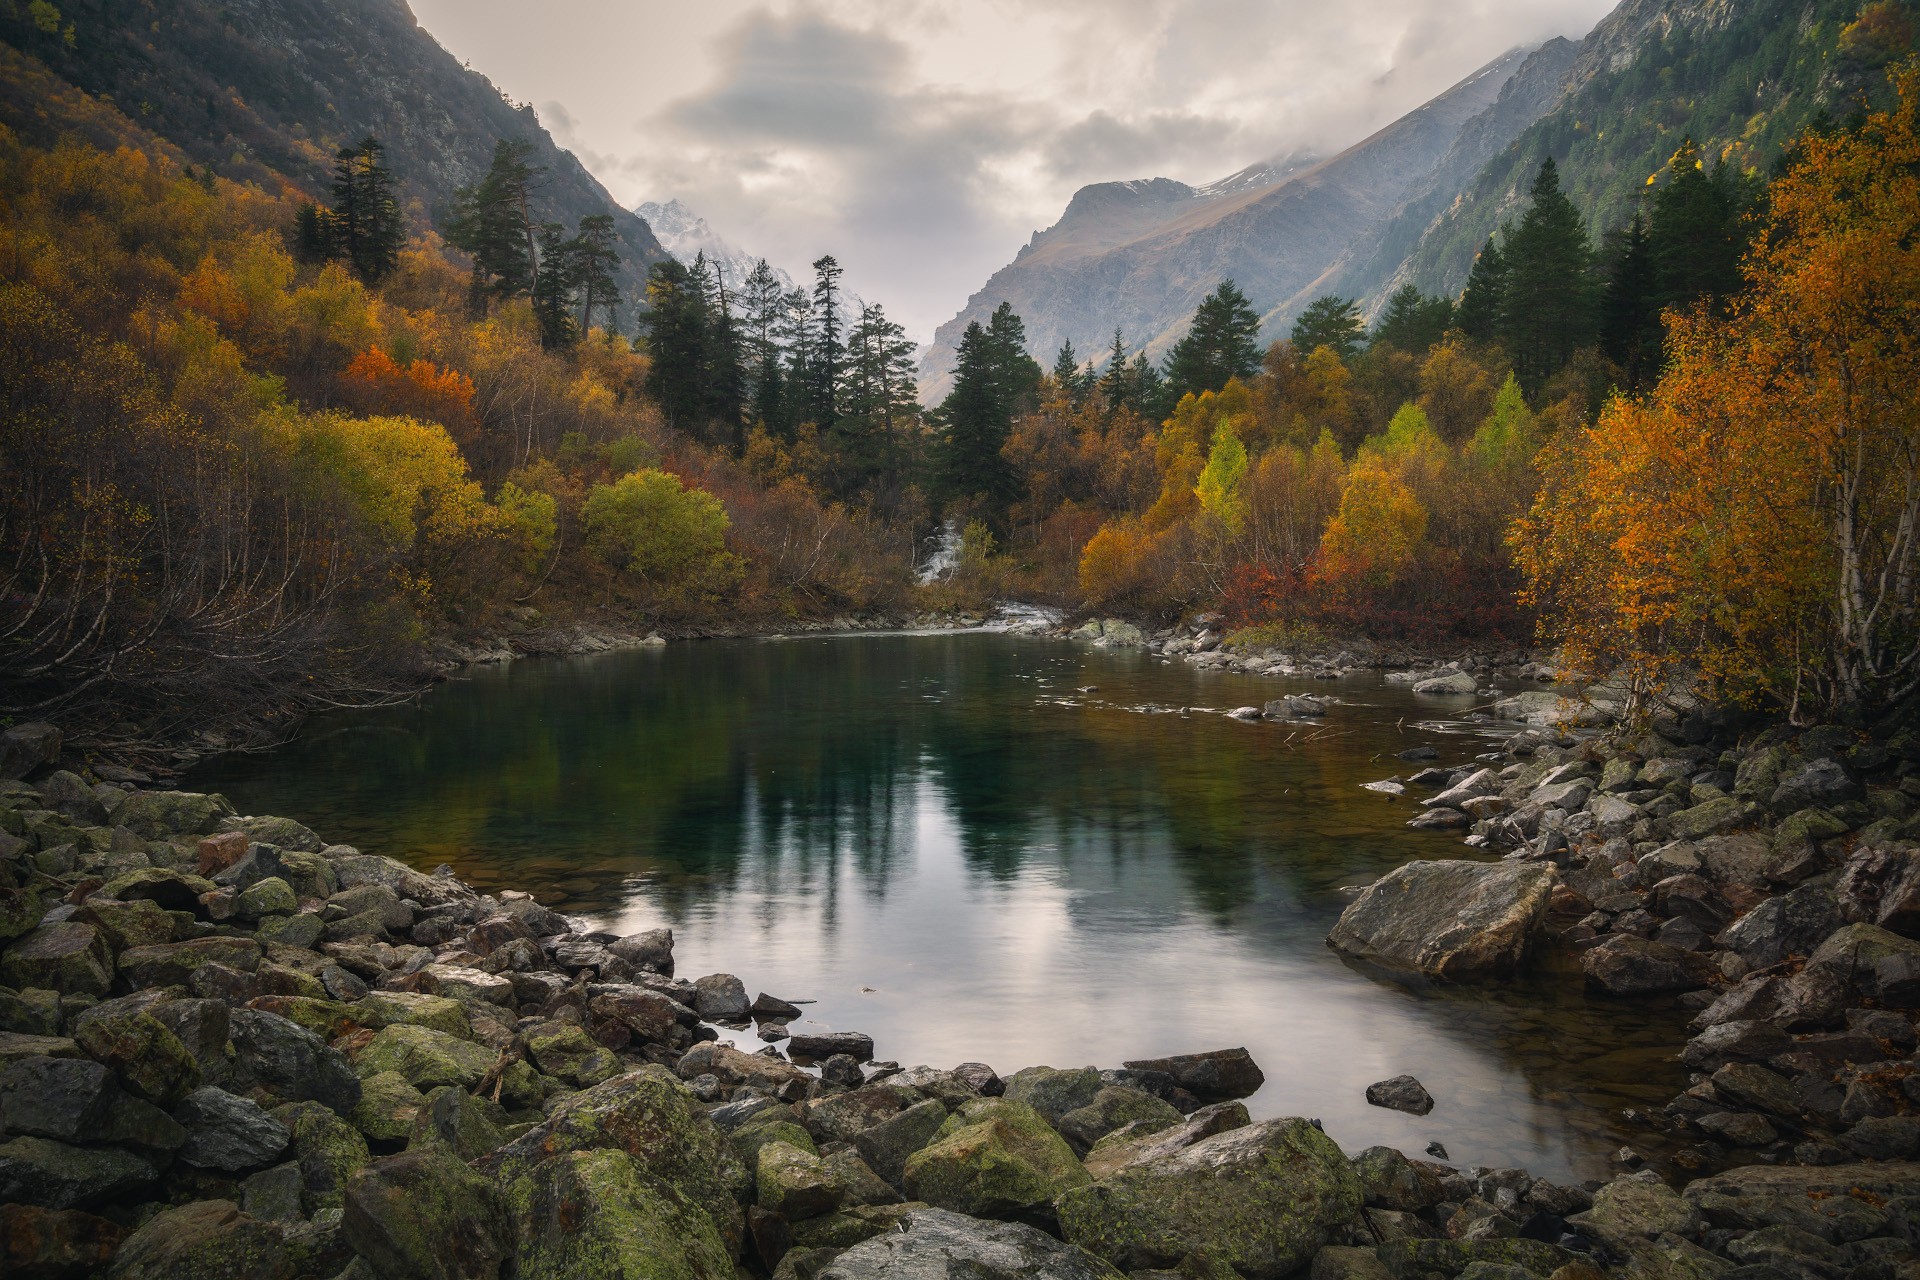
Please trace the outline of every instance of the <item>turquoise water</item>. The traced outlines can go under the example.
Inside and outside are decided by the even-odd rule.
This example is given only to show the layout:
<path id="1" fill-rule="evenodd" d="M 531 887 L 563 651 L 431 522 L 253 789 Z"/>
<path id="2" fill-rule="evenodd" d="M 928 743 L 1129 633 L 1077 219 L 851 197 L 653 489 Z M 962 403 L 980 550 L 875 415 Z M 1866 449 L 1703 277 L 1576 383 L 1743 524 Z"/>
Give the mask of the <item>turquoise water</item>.
<path id="1" fill-rule="evenodd" d="M 431 868 L 443 862 L 483 889 L 522 888 L 593 925 L 623 932 L 664 924 L 675 929 L 680 974 L 737 973 L 752 990 L 806 1001 L 814 1024 L 872 1034 L 879 1056 L 907 1063 L 1077 1066 L 1244 1043 L 1268 1075 L 1254 1112 L 1316 1116 L 1348 1150 L 1383 1141 L 1416 1153 L 1438 1139 L 1458 1163 L 1522 1164 L 1545 1176 L 1604 1176 L 1613 1149 L 1645 1138 L 1619 1121 L 1622 1106 L 1657 1107 L 1683 1086 L 1681 1014 L 1588 999 L 1564 972 L 1471 989 L 1411 987 L 1351 968 L 1324 946 L 1324 934 L 1354 889 L 1409 859 L 1470 856 L 1452 836 L 1406 830 L 1413 802 L 1362 790 L 1359 784 L 1409 769 L 1394 753 L 1429 743 L 1451 764 L 1486 748 L 1473 725 L 1436 719 L 1450 708 L 1369 676 L 1317 683 L 1203 671 L 1148 656 L 994 633 L 713 642 L 475 669 L 407 707 L 325 717 L 280 750 L 208 763 L 191 785 L 224 791 L 242 811 L 296 816 L 327 837 Z M 1304 690 L 1335 701 L 1323 723 L 1240 723 L 1219 713 Z M 1403 1071 L 1420 1076 L 1439 1104 L 1420 1119 L 1366 1106 L 1364 1086 Z"/>

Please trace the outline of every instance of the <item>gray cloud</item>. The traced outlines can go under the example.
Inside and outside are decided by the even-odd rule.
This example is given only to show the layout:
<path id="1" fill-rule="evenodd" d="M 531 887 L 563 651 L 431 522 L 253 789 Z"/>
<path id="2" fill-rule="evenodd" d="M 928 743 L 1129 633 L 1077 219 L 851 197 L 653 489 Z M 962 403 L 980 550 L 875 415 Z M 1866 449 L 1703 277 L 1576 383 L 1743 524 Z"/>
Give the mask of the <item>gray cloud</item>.
<path id="1" fill-rule="evenodd" d="M 553 0 L 536 15 L 519 0 L 412 0 L 423 25 L 515 97 L 538 101 L 545 124 L 625 202 L 680 197 L 730 240 L 798 274 L 821 252 L 833 252 L 847 269 L 849 287 L 879 302 L 924 338 L 1086 182 L 1152 176 L 1207 182 L 1275 153 L 1311 146 L 1326 152 L 1354 142 L 1515 45 L 1585 31 L 1613 2 L 1603 0 L 1239 0 L 705 0 L 698 7 L 611 0 Z"/>

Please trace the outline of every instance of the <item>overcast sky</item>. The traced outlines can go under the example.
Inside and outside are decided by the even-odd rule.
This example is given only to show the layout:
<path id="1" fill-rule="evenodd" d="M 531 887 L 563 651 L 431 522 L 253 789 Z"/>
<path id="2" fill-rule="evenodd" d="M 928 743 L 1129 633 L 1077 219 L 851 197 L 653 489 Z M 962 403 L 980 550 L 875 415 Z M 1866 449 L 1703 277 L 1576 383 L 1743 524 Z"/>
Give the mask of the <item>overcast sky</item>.
<path id="1" fill-rule="evenodd" d="M 1616 0 L 838 0 L 831 3 L 731 0 L 410 0 L 423 26 L 515 100 L 533 102 L 547 127 L 626 205 L 679 197 L 735 244 L 801 276 L 815 256 L 831 251 L 846 269 L 848 285 L 925 339 L 1037 230 L 1052 225 L 1075 189 L 1090 182 L 1162 175 L 1202 184 L 1278 152 L 1310 145 L 1330 153 L 1401 115 L 1515 45 L 1584 34 Z"/>

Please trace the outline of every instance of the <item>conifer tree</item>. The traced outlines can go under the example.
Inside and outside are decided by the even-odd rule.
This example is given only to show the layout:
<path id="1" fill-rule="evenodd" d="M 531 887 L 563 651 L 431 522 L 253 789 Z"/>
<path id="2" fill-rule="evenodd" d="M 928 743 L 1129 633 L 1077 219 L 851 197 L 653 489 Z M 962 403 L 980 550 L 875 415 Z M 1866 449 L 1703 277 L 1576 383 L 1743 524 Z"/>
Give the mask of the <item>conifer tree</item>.
<path id="1" fill-rule="evenodd" d="M 1070 396 L 1075 395 L 1080 382 L 1080 364 L 1070 338 L 1062 342 L 1050 373 L 1057 387 Z"/>
<path id="2" fill-rule="evenodd" d="M 530 164 L 533 147 L 526 141 L 499 139 L 488 172 L 479 184 L 456 191 L 454 213 L 446 228 L 448 242 L 472 258 L 472 302 L 481 311 L 488 299 L 531 295 L 537 271 L 536 229 L 531 219 L 529 200 L 533 185 L 544 168 Z"/>
<path id="3" fill-rule="evenodd" d="M 742 345 L 735 321 L 729 292 L 720 267 L 707 261 L 702 250 L 690 272 L 692 286 L 701 300 L 706 338 L 702 367 L 704 378 L 704 415 L 717 431 L 716 439 L 725 439 L 737 451 L 744 447 L 745 372 Z"/>
<path id="4" fill-rule="evenodd" d="M 940 479 L 941 488 L 950 499 L 979 498 L 990 517 L 999 518 L 1015 495 L 1014 472 L 1002 453 L 1016 416 L 1035 407 L 1043 371 L 1026 351 L 1024 325 L 1008 304 L 1002 301 L 985 327 L 974 321 L 965 329 L 959 349 L 953 388 L 938 410 L 946 431 Z"/>
<path id="5" fill-rule="evenodd" d="M 1259 369 L 1260 355 L 1256 340 L 1261 320 L 1231 279 L 1223 281 L 1198 307 L 1187 334 L 1169 351 L 1164 372 L 1169 394 L 1176 401 L 1186 394 L 1220 390 L 1231 377 L 1249 377 Z"/>
<path id="6" fill-rule="evenodd" d="M 1629 390 L 1640 390 L 1654 381 L 1660 367 L 1663 338 L 1656 295 L 1656 282 L 1644 216 L 1638 212 L 1628 227 L 1609 238 L 1604 284 L 1600 301 L 1599 330 L 1603 353 L 1620 369 L 1622 385 Z"/>
<path id="7" fill-rule="evenodd" d="M 1390 347 L 1414 354 L 1424 353 L 1441 340 L 1453 319 L 1454 306 L 1450 298 L 1425 296 L 1416 286 L 1409 284 L 1394 292 L 1370 339 L 1373 347 Z"/>
<path id="8" fill-rule="evenodd" d="M 1116 327 L 1104 372 L 1099 379 L 1098 388 L 1103 398 L 1107 411 L 1110 415 L 1129 401 L 1128 365 L 1126 348 L 1121 331 Z"/>
<path id="9" fill-rule="evenodd" d="M 1731 296 L 1741 288 L 1740 260 L 1747 242 L 1743 224 L 1747 199 L 1731 169 L 1721 162 L 1709 177 L 1697 148 L 1689 138 L 1671 159 L 1665 182 L 1655 192 L 1647 245 L 1655 280 L 1655 308 L 1686 308 L 1703 299 L 1714 301 Z"/>
<path id="10" fill-rule="evenodd" d="M 384 147 L 370 134 L 356 143 L 337 151 L 333 182 L 333 206 L 327 217 L 331 255 L 344 258 L 364 281 L 375 282 L 393 270 L 405 241 L 404 226 L 394 191 L 392 174 L 384 163 Z"/>
<path id="11" fill-rule="evenodd" d="M 745 359 L 750 375 L 750 413 L 752 418 L 770 431 L 781 432 L 784 423 L 783 404 L 784 385 L 779 337 L 782 320 L 783 298 L 778 277 L 766 259 L 759 259 L 744 283 L 741 296 L 741 320 Z"/>
<path id="12" fill-rule="evenodd" d="M 707 360 L 710 340 L 705 301 L 688 267 L 671 258 L 650 266 L 647 289 L 647 310 L 642 317 L 650 363 L 646 387 L 670 426 L 704 435 L 707 406 Z"/>
<path id="13" fill-rule="evenodd" d="M 1532 203 L 1520 223 L 1505 239 L 1501 252 L 1505 276 L 1496 334 L 1511 360 L 1523 390 L 1533 395 L 1597 335 L 1591 245 L 1581 216 L 1560 187 L 1557 167 L 1550 157 L 1542 165 L 1531 192 Z"/>
<path id="14" fill-rule="evenodd" d="M 328 261 L 336 256 L 329 213 L 310 201 L 302 201 L 296 211 L 295 244 L 295 257 L 301 263 L 313 265 Z"/>
<path id="15" fill-rule="evenodd" d="M 1322 347 L 1330 348 L 1344 361 L 1349 361 L 1358 353 L 1365 331 L 1356 300 L 1325 294 L 1311 301 L 1296 320 L 1289 339 L 1303 357 Z"/>
<path id="16" fill-rule="evenodd" d="M 812 264 L 816 277 L 813 293 L 813 318 L 815 330 L 812 353 L 810 418 L 824 431 L 831 431 L 838 418 L 837 393 L 843 356 L 840 284 L 842 269 L 832 255 L 824 255 Z"/>
<path id="17" fill-rule="evenodd" d="M 1454 311 L 1453 323 L 1462 333 L 1477 342 L 1491 342 L 1496 339 L 1506 283 L 1506 263 L 1494 236 L 1490 236 L 1473 264 L 1466 287 Z"/>
<path id="18" fill-rule="evenodd" d="M 594 312 L 604 309 L 607 332 L 614 329 L 615 311 L 621 300 L 613 274 L 621 260 L 615 246 L 617 239 L 612 215 L 596 214 L 581 218 L 571 246 L 572 262 L 577 278 L 581 311 L 579 325 L 582 334 L 591 329 Z"/>
<path id="19" fill-rule="evenodd" d="M 537 231 L 538 272 L 532 289 L 531 300 L 543 347 L 550 350 L 568 346 L 578 338 L 580 331 L 572 311 L 580 270 L 574 242 L 565 237 L 565 228 L 560 223 L 543 223 Z"/>

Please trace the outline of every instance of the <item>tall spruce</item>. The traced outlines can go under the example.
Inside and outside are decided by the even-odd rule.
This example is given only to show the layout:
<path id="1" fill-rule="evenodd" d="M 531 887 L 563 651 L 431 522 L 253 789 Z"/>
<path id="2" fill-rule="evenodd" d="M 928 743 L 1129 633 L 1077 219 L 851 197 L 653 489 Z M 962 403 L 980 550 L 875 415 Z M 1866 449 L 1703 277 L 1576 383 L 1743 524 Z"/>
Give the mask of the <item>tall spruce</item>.
<path id="1" fill-rule="evenodd" d="M 371 134 L 352 145 L 338 149 L 332 182 L 333 204 L 327 217 L 328 233 L 326 245 L 331 255 L 345 259 L 362 279 L 374 283 L 394 270 L 405 241 L 404 223 L 394 191 L 393 175 L 384 162 L 384 146 Z"/>
<path id="2" fill-rule="evenodd" d="M 1007 303 L 1002 302 L 985 327 L 976 322 L 969 323 L 959 346 L 953 388 L 940 407 L 939 414 L 945 433 L 940 479 L 943 495 L 950 500 L 977 501 L 991 520 L 998 522 L 1016 493 L 1012 468 L 1002 453 L 1016 416 L 1035 407 L 1043 370 L 1026 351 L 1024 324 Z"/>
<path id="3" fill-rule="evenodd" d="M 839 415 L 837 396 L 844 354 L 840 291 L 841 267 L 831 255 L 824 255 L 811 264 L 815 273 L 812 303 L 814 335 L 809 386 L 811 391 L 810 419 L 825 432 L 833 430 Z"/>
<path id="4" fill-rule="evenodd" d="M 1642 390 L 1656 379 L 1662 362 L 1663 337 L 1654 267 L 1644 215 L 1637 213 L 1628 227 L 1608 237 L 1605 254 L 1605 279 L 1600 299 L 1599 332 L 1603 354 L 1619 369 L 1622 386 L 1631 391 Z"/>
<path id="5" fill-rule="evenodd" d="M 746 278 L 741 293 L 741 324 L 746 364 L 750 375 L 749 411 L 752 418 L 763 427 L 778 434 L 785 434 L 784 387 L 780 340 L 784 302 L 779 276 L 765 259 L 759 259 Z"/>
<path id="6" fill-rule="evenodd" d="M 604 328 L 611 334 L 615 324 L 615 310 L 622 302 L 614 274 L 621 262 L 616 246 L 618 237 L 610 214 L 595 214 L 581 218 L 571 248 L 580 304 L 580 329 L 583 334 L 592 328 L 594 313 L 603 310 L 605 318 Z"/>
<path id="7" fill-rule="evenodd" d="M 1469 338 L 1477 342 L 1493 342 L 1497 339 L 1507 277 L 1506 262 L 1495 237 L 1491 235 L 1474 261 L 1465 289 L 1454 310 L 1453 325 Z"/>
<path id="8" fill-rule="evenodd" d="M 1576 352 L 1595 341 L 1597 324 L 1591 246 L 1582 217 L 1561 188 L 1554 160 L 1545 159 L 1533 185 L 1529 210 L 1503 242 L 1501 253 L 1505 276 L 1496 335 L 1511 360 L 1522 389 L 1532 396 L 1569 363 Z"/>
<path id="9" fill-rule="evenodd" d="M 531 293 L 532 307 L 543 347 L 552 350 L 571 345 L 581 332 L 572 312 L 581 272 L 575 242 L 566 237 L 564 227 L 558 223 L 544 223 L 536 231 L 538 267 Z"/>
<path id="10" fill-rule="evenodd" d="M 1233 281 L 1228 278 L 1200 303 L 1186 335 L 1169 351 L 1164 372 L 1169 395 L 1176 401 L 1185 395 L 1220 390 L 1232 377 L 1250 378 L 1261 366 L 1257 340 L 1261 321 Z"/>
<path id="11" fill-rule="evenodd" d="M 881 304 L 862 304 L 848 333 L 840 415 L 830 441 L 835 451 L 836 487 L 844 498 L 878 490 L 891 497 L 902 485 L 906 458 L 906 436 L 918 413 L 914 372 L 915 345 L 900 325 L 888 319 Z"/>
<path id="12" fill-rule="evenodd" d="M 1409 284 L 1396 291 L 1391 297 L 1370 339 L 1371 347 L 1391 348 L 1415 354 L 1423 354 L 1442 339 L 1453 321 L 1454 305 L 1450 298 L 1425 296 L 1416 286 Z"/>
<path id="13" fill-rule="evenodd" d="M 703 414 L 710 427 L 710 437 L 717 443 L 728 443 L 738 452 L 744 445 L 745 372 L 742 345 L 734 316 L 730 293 L 721 266 L 707 260 L 703 251 L 698 254 L 690 273 L 691 284 L 701 301 L 706 339 L 702 363 L 705 392 Z"/>
<path id="14" fill-rule="evenodd" d="M 702 436 L 707 435 L 709 334 L 705 300 L 689 268 L 672 258 L 649 267 L 646 310 L 641 319 L 646 332 L 646 345 L 650 363 L 646 387 L 670 426 Z"/>

